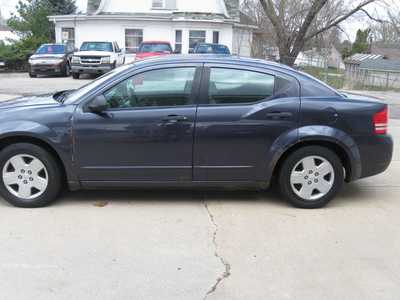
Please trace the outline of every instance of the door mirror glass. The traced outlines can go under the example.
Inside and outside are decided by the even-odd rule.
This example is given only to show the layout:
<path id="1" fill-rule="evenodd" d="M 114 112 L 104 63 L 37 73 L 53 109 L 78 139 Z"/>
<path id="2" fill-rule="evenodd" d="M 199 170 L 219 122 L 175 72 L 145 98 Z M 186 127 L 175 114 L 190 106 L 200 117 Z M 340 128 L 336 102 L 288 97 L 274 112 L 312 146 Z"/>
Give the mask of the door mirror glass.
<path id="1" fill-rule="evenodd" d="M 96 113 L 100 113 L 106 110 L 108 107 L 106 99 L 104 96 L 105 95 L 98 95 L 89 105 L 88 107 L 91 112 Z"/>

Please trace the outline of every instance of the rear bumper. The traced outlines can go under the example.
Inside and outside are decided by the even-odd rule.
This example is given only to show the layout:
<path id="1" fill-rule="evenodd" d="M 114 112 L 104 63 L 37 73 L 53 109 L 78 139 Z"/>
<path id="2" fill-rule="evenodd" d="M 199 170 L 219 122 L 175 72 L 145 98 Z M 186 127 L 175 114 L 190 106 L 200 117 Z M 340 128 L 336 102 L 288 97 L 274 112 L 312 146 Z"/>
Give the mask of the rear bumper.
<path id="1" fill-rule="evenodd" d="M 374 136 L 360 137 L 354 138 L 359 147 L 360 156 L 361 160 L 361 174 L 360 178 L 368 177 L 384 172 L 389 166 L 392 160 L 393 150 L 393 141 L 391 135 L 378 135 Z"/>
<path id="2" fill-rule="evenodd" d="M 72 73 L 87 74 L 99 74 L 109 72 L 111 69 L 112 71 L 113 65 L 111 64 L 102 64 L 100 65 L 92 65 L 88 66 L 84 65 L 72 65 L 71 67 L 71 71 Z"/>

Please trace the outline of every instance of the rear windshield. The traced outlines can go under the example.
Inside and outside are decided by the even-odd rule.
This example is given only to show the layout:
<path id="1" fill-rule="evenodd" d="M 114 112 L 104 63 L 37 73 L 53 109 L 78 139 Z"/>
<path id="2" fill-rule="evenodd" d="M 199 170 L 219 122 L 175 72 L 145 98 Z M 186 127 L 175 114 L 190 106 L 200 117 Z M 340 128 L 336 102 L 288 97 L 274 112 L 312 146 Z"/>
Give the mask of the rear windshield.
<path id="1" fill-rule="evenodd" d="M 65 52 L 65 46 L 63 45 L 42 45 L 37 49 L 36 54 L 64 54 Z"/>
<path id="2" fill-rule="evenodd" d="M 223 45 L 209 45 L 203 44 L 205 45 L 199 45 L 196 49 L 196 53 L 203 54 L 211 53 L 216 54 L 230 54 L 229 48 Z"/>
<path id="3" fill-rule="evenodd" d="M 144 43 L 146 44 L 142 44 L 139 48 L 139 53 L 150 52 L 172 52 L 172 49 L 170 45 L 169 44 L 161 43 Z"/>
<path id="4" fill-rule="evenodd" d="M 112 43 L 108 42 L 84 42 L 81 47 L 80 50 L 81 51 L 100 51 L 113 52 L 113 50 Z"/>

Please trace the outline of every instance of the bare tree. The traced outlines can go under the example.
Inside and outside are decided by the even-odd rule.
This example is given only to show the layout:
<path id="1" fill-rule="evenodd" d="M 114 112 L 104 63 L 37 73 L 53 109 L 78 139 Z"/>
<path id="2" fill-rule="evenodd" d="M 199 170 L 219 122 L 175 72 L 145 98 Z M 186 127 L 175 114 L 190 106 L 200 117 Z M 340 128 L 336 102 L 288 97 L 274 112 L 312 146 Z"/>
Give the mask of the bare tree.
<path id="1" fill-rule="evenodd" d="M 366 12 L 364 9 L 367 5 L 380 0 L 354 0 L 350 1 L 346 0 L 258 0 L 261 6 L 265 15 L 269 20 L 275 32 L 275 41 L 276 45 L 279 49 L 280 58 L 281 62 L 291 66 L 293 65 L 297 57 L 307 43 L 314 38 L 321 34 L 334 28 L 339 28 L 341 23 L 358 12 L 362 11 Z"/>

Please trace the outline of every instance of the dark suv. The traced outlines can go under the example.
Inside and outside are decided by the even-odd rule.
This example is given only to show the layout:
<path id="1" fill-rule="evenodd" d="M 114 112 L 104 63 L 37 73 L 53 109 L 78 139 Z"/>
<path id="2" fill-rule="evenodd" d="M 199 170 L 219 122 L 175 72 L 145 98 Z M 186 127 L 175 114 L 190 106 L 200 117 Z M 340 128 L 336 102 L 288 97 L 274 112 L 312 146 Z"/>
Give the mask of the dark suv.
<path id="1" fill-rule="evenodd" d="M 196 54 L 212 54 L 229 55 L 231 54 L 229 49 L 226 45 L 211 43 L 200 43 L 196 45 L 194 49 L 189 50 L 189 53 Z"/>
<path id="2" fill-rule="evenodd" d="M 61 75 L 66 77 L 70 76 L 71 64 L 71 60 L 74 50 L 73 45 L 69 44 L 66 45 L 62 44 L 42 44 L 37 50 L 34 55 L 29 58 L 29 73 L 30 77 L 37 77 L 37 75 Z"/>
<path id="3" fill-rule="evenodd" d="M 60 92 L 39 97 L 29 97 L 0 103 L 0 170 L 0 193 L 10 203 L 23 207 L 36 207 L 45 205 L 54 200 L 63 186 L 68 185 L 71 190 L 84 189 L 150 187 L 242 187 L 265 188 L 276 178 L 283 195 L 295 206 L 306 208 L 322 207 L 336 195 L 343 183 L 383 172 L 391 162 L 393 145 L 391 137 L 387 134 L 388 114 L 387 105 L 374 99 L 342 94 L 311 77 L 285 66 L 260 60 L 223 57 L 222 56 L 171 56 L 146 60 L 118 68 L 77 90 Z"/>

